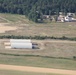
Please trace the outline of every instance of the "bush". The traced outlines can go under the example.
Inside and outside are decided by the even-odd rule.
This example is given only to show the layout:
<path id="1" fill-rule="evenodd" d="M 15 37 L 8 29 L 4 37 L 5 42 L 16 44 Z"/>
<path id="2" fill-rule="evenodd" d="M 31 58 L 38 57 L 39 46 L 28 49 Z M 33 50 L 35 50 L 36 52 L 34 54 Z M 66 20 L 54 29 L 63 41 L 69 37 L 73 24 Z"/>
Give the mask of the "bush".
<path id="1" fill-rule="evenodd" d="M 76 56 L 73 56 L 73 59 L 76 60 Z"/>

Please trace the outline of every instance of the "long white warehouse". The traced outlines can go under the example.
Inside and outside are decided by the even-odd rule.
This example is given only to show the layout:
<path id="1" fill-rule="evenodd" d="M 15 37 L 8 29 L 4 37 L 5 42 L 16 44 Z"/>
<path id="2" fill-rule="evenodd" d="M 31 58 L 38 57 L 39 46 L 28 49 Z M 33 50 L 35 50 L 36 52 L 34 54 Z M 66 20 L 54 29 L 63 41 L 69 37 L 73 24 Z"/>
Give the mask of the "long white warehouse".
<path id="1" fill-rule="evenodd" d="M 32 47 L 32 43 L 11 43 L 11 48 L 14 49 L 32 49 L 33 45 Z"/>
<path id="2" fill-rule="evenodd" d="M 10 39 L 10 43 L 31 43 L 31 40 L 29 39 Z"/>

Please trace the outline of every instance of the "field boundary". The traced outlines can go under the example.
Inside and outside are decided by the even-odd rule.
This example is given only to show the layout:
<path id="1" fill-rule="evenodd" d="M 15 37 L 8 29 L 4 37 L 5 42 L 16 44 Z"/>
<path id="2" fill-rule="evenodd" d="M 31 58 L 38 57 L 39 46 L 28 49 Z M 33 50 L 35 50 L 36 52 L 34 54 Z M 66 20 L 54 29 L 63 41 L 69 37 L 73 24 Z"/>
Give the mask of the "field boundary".
<path id="1" fill-rule="evenodd" d="M 18 54 L 6 53 L 0 53 L 0 55 L 4 55 L 15 56 L 21 56 L 32 57 L 30 56 L 34 57 L 38 57 L 47 58 L 59 59 L 63 59 L 72 60 L 74 59 L 70 58 L 58 57 L 47 56 L 35 55 L 31 55 L 25 54 L 27 55 L 23 54 Z"/>
<path id="2" fill-rule="evenodd" d="M 42 40 L 46 40 L 50 39 L 55 40 L 65 40 L 72 41 L 76 41 L 76 37 L 71 37 L 71 38 L 64 36 L 60 37 L 48 36 L 22 36 L 18 35 L 20 36 L 10 35 L 2 35 L 4 36 L 0 36 L 0 39 L 31 39 Z"/>

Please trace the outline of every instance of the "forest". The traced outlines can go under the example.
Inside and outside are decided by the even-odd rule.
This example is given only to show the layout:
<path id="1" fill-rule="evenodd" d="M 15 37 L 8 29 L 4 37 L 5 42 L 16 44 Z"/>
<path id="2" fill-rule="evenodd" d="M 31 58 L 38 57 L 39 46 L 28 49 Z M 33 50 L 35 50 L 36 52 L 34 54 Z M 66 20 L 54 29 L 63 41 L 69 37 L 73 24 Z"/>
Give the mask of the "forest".
<path id="1" fill-rule="evenodd" d="M 22 14 L 29 18 L 29 20 L 31 20 L 35 22 L 38 22 L 38 19 L 41 19 L 41 15 L 58 15 L 60 11 L 61 12 L 68 13 L 66 12 L 76 13 L 76 0 L 0 0 L 0 13 L 5 13 L 18 14 Z"/>

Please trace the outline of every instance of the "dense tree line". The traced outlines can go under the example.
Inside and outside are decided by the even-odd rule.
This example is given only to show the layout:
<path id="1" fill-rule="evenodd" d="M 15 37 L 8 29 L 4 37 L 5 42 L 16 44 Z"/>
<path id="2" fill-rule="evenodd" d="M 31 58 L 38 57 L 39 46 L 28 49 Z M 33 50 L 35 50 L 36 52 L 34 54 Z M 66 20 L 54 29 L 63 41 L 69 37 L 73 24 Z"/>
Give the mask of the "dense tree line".
<path id="1" fill-rule="evenodd" d="M 36 23 L 38 19 L 40 19 L 42 14 L 48 15 L 49 13 L 51 15 L 58 14 L 60 11 L 65 13 L 69 12 L 76 13 L 76 0 L 0 0 L 0 12 L 3 13 L 10 13 L 15 14 L 13 13 L 18 14 L 22 14 L 26 15 L 29 19 L 35 21 Z"/>

